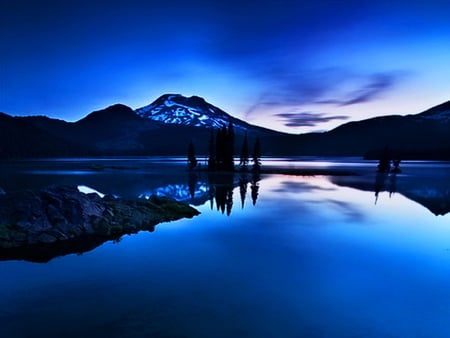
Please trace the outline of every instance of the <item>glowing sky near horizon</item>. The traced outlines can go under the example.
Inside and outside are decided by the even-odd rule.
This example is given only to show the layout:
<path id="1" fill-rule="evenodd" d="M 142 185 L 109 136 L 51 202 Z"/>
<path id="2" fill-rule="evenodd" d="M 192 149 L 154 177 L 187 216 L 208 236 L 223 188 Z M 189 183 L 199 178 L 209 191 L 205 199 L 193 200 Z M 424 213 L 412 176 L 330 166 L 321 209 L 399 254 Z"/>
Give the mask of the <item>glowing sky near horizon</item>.
<path id="1" fill-rule="evenodd" d="M 41 114 L 72 121 L 115 103 L 121 103 L 137 108 L 148 104 L 164 93 L 179 93 L 187 96 L 198 95 L 234 116 L 262 126 L 295 133 L 330 129 L 347 121 L 358 120 L 380 115 L 417 113 L 450 99 L 450 2 L 441 0 L 381 1 L 326 0 L 308 1 L 281 0 L 243 1 L 115 1 L 0 0 L 0 111 L 12 115 L 28 115 Z"/>

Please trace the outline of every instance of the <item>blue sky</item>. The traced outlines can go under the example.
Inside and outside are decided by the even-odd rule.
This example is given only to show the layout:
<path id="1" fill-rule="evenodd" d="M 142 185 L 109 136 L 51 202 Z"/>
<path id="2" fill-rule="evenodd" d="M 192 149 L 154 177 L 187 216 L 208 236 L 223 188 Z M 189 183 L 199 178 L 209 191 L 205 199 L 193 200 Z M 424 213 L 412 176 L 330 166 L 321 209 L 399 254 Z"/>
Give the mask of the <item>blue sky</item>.
<path id="1" fill-rule="evenodd" d="M 0 111 L 13 115 L 28 115 L 41 114 L 72 121 L 115 103 L 122 103 L 137 108 L 148 104 L 164 93 L 179 93 L 187 96 L 198 95 L 235 116 L 256 124 L 295 133 L 330 129 L 345 122 L 379 115 L 416 113 L 450 99 L 450 1 L 353 1 L 349 0 L 283 1 L 190 1 L 174 0 L 160 1 L 79 1 L 0 0 Z"/>

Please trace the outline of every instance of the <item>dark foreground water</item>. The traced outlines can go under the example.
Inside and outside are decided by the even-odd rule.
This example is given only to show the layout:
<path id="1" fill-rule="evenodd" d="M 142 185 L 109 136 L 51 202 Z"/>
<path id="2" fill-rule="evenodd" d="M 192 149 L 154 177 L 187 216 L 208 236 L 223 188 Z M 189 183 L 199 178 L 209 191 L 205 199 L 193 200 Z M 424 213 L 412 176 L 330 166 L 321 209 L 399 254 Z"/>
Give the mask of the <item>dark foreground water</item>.
<path id="1" fill-rule="evenodd" d="M 275 162 L 286 167 L 318 166 L 352 169 L 359 176 L 343 177 L 309 177 L 270 175 L 255 177 L 208 177 L 204 175 L 188 176 L 180 162 L 135 159 L 124 161 L 103 161 L 100 171 L 96 161 L 65 161 L 5 164 L 1 174 L 0 186 L 7 191 L 58 183 L 83 184 L 105 193 L 144 197 L 152 193 L 171 194 L 195 204 L 202 214 L 196 218 L 158 225 L 153 233 L 144 232 L 123 238 L 119 243 L 108 242 L 89 252 L 58 257 L 47 263 L 16 261 L 0 261 L 0 337 L 333 337 L 450 337 L 450 215 L 445 212 L 449 207 L 450 166 L 444 163 L 404 163 L 402 174 L 395 176 L 377 176 L 373 171 L 374 164 L 355 161 Z"/>

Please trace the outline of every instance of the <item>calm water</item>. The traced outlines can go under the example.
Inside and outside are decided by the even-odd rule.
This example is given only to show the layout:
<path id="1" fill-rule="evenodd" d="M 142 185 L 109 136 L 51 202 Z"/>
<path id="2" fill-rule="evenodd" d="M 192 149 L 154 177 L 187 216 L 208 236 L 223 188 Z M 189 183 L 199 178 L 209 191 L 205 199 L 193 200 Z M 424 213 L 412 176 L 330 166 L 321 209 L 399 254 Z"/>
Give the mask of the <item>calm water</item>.
<path id="1" fill-rule="evenodd" d="M 297 162 L 289 160 L 266 161 L 266 165 L 293 167 L 313 166 L 351 169 L 359 175 L 348 177 L 312 177 L 269 175 L 259 177 L 191 177 L 183 171 L 184 163 L 176 160 L 158 159 L 12 162 L 4 164 L 0 176 L 0 186 L 6 191 L 41 187 L 51 184 L 83 184 L 101 192 L 125 196 L 146 196 L 153 193 L 169 194 L 197 205 L 202 214 L 192 219 L 158 225 L 153 233 L 144 232 L 124 237 L 117 243 L 108 242 L 89 252 L 58 257 L 47 263 L 16 261 L 0 261 L 0 337 L 327 337 L 450 337 L 450 214 L 435 216 L 448 210 L 450 195 L 450 165 L 445 163 L 413 162 L 403 164 L 403 173 L 394 177 L 380 177 L 373 173 L 374 163 L 354 160 Z M 102 170 L 91 170 L 94 163 L 101 166 Z"/>

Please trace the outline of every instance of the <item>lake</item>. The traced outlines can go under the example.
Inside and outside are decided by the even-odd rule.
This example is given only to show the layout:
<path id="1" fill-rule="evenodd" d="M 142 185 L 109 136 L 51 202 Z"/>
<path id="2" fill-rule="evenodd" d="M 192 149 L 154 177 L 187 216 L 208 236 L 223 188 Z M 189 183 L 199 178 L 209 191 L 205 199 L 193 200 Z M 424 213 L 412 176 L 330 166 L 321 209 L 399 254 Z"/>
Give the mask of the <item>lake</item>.
<path id="1" fill-rule="evenodd" d="M 56 257 L 45 263 L 5 259 L 0 262 L 0 337 L 9 337 L 253 337 L 450 337 L 450 163 L 410 161 L 401 164 L 402 173 L 395 175 L 375 174 L 376 163 L 357 159 L 264 159 L 264 167 L 303 168 L 334 168 L 352 171 L 355 175 L 348 176 L 240 175 L 208 175 L 204 173 L 187 174 L 184 160 L 179 158 L 122 158 L 118 159 L 70 159 L 3 162 L 0 172 L 0 186 L 6 191 L 41 188 L 53 184 L 75 184 L 116 196 L 145 198 L 153 194 L 172 196 L 193 205 L 202 213 L 196 217 L 157 225 L 155 231 L 126 236 L 119 241 L 105 243 L 90 251 Z"/>

